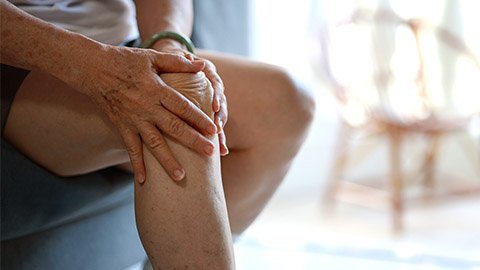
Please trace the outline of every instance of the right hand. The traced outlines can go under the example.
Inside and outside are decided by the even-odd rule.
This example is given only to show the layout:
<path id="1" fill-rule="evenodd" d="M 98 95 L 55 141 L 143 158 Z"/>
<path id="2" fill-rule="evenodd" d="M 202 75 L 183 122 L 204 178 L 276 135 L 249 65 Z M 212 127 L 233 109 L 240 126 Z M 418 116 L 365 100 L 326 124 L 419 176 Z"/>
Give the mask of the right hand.
<path id="1" fill-rule="evenodd" d="M 142 184 L 146 178 L 145 166 L 143 159 L 143 142 L 171 177 L 178 181 L 184 178 L 185 172 L 172 153 L 163 136 L 168 135 L 189 148 L 204 155 L 212 155 L 214 151 L 214 144 L 205 137 L 216 134 L 216 127 L 211 119 L 184 96 L 164 83 L 158 75 L 162 72 L 189 72 L 193 73 L 201 71 L 206 64 L 202 61 L 192 61 L 183 56 L 175 54 L 160 53 L 153 50 L 110 46 L 106 45 L 95 57 L 94 61 L 79 66 L 84 68 L 75 74 L 76 78 L 70 83 L 77 89 L 88 96 L 106 113 L 121 135 L 130 158 L 136 180 Z"/>

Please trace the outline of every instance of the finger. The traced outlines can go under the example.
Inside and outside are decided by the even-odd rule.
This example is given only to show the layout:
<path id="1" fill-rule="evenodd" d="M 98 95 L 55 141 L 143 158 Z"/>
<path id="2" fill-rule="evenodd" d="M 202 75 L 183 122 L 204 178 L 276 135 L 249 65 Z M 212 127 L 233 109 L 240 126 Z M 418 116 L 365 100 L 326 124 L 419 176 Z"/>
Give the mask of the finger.
<path id="1" fill-rule="evenodd" d="M 183 145 L 197 152 L 197 153 L 210 156 L 214 151 L 214 144 L 209 140 L 197 131 L 188 125 L 183 121 L 179 118 L 172 114 L 167 115 L 167 112 L 163 112 L 156 115 L 162 115 L 162 117 L 156 119 L 156 124 L 163 132 L 171 137 Z"/>
<path id="2" fill-rule="evenodd" d="M 217 129 L 220 131 L 218 132 L 223 131 L 228 119 L 228 115 L 227 104 L 225 101 L 220 108 L 220 111 L 216 113 L 215 112 L 214 121 L 217 126 Z"/>
<path id="3" fill-rule="evenodd" d="M 182 55 L 165 53 L 155 52 L 155 61 L 156 67 L 158 72 L 192 72 L 194 73 L 203 70 L 205 66 L 205 62 L 202 60 L 193 60 L 193 61 Z"/>
<path id="4" fill-rule="evenodd" d="M 213 135 L 217 133 L 217 128 L 214 122 L 199 108 L 189 100 L 181 94 L 175 90 L 171 88 L 162 82 L 160 82 L 167 91 L 165 91 L 165 95 L 161 101 L 162 107 L 166 109 L 186 122 L 197 130 L 206 135 Z"/>
<path id="5" fill-rule="evenodd" d="M 145 164 L 144 166 L 142 143 L 140 138 L 137 133 L 125 128 L 120 131 L 122 137 L 132 165 L 135 180 L 142 184 L 146 179 Z"/>
<path id="6" fill-rule="evenodd" d="M 185 171 L 176 160 L 167 143 L 158 129 L 151 125 L 146 125 L 141 128 L 141 135 L 144 142 L 147 147 L 160 164 L 170 176 L 173 180 L 177 181 L 181 181 L 185 176 Z"/>
<path id="7" fill-rule="evenodd" d="M 220 108 L 218 112 L 216 115 L 218 119 L 218 125 L 223 129 L 227 122 L 228 118 L 228 106 L 226 98 L 224 94 L 222 94 L 220 98 Z"/>
<path id="8" fill-rule="evenodd" d="M 212 62 L 208 61 L 206 61 L 206 65 L 203 71 L 210 82 L 214 91 L 214 97 L 212 107 L 214 112 L 218 112 L 220 110 L 221 106 L 222 97 L 224 94 L 224 86 L 223 82 L 217 72 L 215 67 Z"/>
<path id="9" fill-rule="evenodd" d="M 207 77 L 211 83 L 212 87 L 214 90 L 213 108 L 212 106 L 214 112 L 218 112 L 220 110 L 221 106 L 222 99 L 224 95 L 224 86 L 222 81 L 219 76 L 215 74 L 211 74 Z"/>
<path id="10" fill-rule="evenodd" d="M 218 134 L 220 149 L 220 154 L 221 156 L 225 156 L 229 154 L 229 150 L 226 143 L 226 137 L 224 132 L 223 131 Z"/>
<path id="11" fill-rule="evenodd" d="M 214 116 L 214 120 L 215 124 L 217 127 L 217 134 L 221 133 L 223 130 L 223 126 L 221 125 L 223 125 L 222 121 L 219 116 L 217 112 Z"/>
<path id="12" fill-rule="evenodd" d="M 213 111 L 216 113 L 220 110 L 221 106 L 220 104 L 222 103 L 220 103 L 221 97 L 221 93 L 220 95 L 219 91 L 214 91 L 214 95 L 212 107 Z"/>

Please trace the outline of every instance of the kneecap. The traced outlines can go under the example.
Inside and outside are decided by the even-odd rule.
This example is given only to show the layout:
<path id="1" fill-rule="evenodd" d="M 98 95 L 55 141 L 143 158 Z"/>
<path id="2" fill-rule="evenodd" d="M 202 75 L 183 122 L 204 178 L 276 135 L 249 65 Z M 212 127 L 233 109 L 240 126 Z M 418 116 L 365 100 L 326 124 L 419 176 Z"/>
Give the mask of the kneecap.
<path id="1" fill-rule="evenodd" d="M 212 101 L 213 103 L 213 89 L 209 81 L 203 72 L 198 72 L 196 73 L 164 73 L 160 76 L 165 83 L 171 87 L 178 91 L 182 94 L 204 112 L 210 117 L 213 117 Z"/>

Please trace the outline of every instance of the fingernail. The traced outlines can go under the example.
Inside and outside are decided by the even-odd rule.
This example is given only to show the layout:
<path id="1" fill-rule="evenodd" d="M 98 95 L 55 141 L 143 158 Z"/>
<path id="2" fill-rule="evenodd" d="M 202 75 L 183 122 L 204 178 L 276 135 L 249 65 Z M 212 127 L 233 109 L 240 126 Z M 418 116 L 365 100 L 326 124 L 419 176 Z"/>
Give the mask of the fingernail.
<path id="1" fill-rule="evenodd" d="M 216 105 L 215 112 L 219 112 L 220 110 L 220 99 L 218 98 L 216 98 Z"/>
<path id="2" fill-rule="evenodd" d="M 195 66 L 199 67 L 203 67 L 205 64 L 203 61 L 199 60 L 195 60 L 191 62 L 193 63 L 192 64 Z"/>
<path id="3" fill-rule="evenodd" d="M 229 150 L 225 145 L 223 146 L 224 150 L 222 154 L 222 156 L 227 156 L 229 154 Z"/>
<path id="4" fill-rule="evenodd" d="M 175 169 L 173 173 L 174 179 L 178 181 L 182 180 L 184 178 L 185 174 L 184 170 L 180 169 Z"/>
<path id="5" fill-rule="evenodd" d="M 215 125 L 211 125 L 207 127 L 207 132 L 211 135 L 213 135 L 217 133 L 217 127 Z"/>
<path id="6" fill-rule="evenodd" d="M 214 148 L 213 146 L 209 144 L 210 145 L 206 145 L 204 148 L 204 152 L 208 155 L 209 155 L 213 154 Z"/>
<path id="7" fill-rule="evenodd" d="M 145 181 L 145 177 L 143 175 L 139 175 L 138 177 L 137 175 L 137 181 L 141 184 L 143 184 Z"/>

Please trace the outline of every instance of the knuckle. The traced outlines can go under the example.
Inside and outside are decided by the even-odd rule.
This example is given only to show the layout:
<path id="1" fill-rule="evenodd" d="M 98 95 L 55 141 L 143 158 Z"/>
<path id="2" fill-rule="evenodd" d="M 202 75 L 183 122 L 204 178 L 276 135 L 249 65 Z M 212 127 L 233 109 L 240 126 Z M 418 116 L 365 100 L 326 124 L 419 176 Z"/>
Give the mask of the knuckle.
<path id="1" fill-rule="evenodd" d="M 208 65 L 208 68 L 215 72 L 216 72 L 216 66 L 209 60 L 205 60 L 206 64 L 207 67 Z"/>
<path id="2" fill-rule="evenodd" d="M 172 55 L 172 59 L 179 65 L 183 65 L 187 63 L 185 56 L 181 55 L 177 53 L 176 53 Z"/>
<path id="3" fill-rule="evenodd" d="M 221 81 L 222 80 L 217 79 L 216 78 L 212 84 L 213 88 L 214 87 L 216 95 L 220 98 L 218 99 L 225 99 L 224 92 L 224 87 Z"/>
<path id="4" fill-rule="evenodd" d="M 190 105 L 186 100 L 182 100 L 177 103 L 177 104 L 179 111 L 182 115 L 186 115 L 186 114 L 190 113 L 191 110 Z"/>
<path id="5" fill-rule="evenodd" d="M 223 92 L 223 84 L 220 78 L 216 74 L 212 72 L 211 76 L 209 76 L 209 80 L 216 90 L 216 91 L 220 93 Z"/>
<path id="6" fill-rule="evenodd" d="M 198 134 L 196 134 L 192 140 L 191 148 L 201 148 L 204 144 L 204 139 Z"/>
<path id="7" fill-rule="evenodd" d="M 221 100 L 221 105 L 223 109 L 224 107 L 225 111 L 226 111 L 228 107 L 228 103 L 225 97 L 223 95 L 223 98 Z"/>
<path id="8" fill-rule="evenodd" d="M 221 111 L 219 113 L 219 118 L 224 119 L 224 120 L 228 119 L 228 111 L 226 107 L 227 106 L 223 106 L 222 104 Z"/>
<path id="9" fill-rule="evenodd" d="M 169 155 L 169 156 L 163 158 L 162 160 L 162 164 L 168 172 L 169 171 L 173 171 L 176 167 L 176 162 L 173 156 Z"/>
<path id="10" fill-rule="evenodd" d="M 147 143 L 152 149 L 156 149 L 164 147 L 164 142 L 162 138 L 159 135 L 155 134 L 148 134 L 145 139 Z"/>
<path id="11" fill-rule="evenodd" d="M 174 119 L 170 121 L 169 126 L 169 133 L 173 136 L 177 138 L 183 136 L 184 132 L 185 132 L 185 128 L 182 122 L 176 119 Z"/>
<path id="12" fill-rule="evenodd" d="M 132 160 L 133 161 L 140 159 L 139 158 L 140 153 L 141 155 L 141 151 L 138 147 L 131 145 L 126 145 L 126 149 L 130 156 Z"/>

